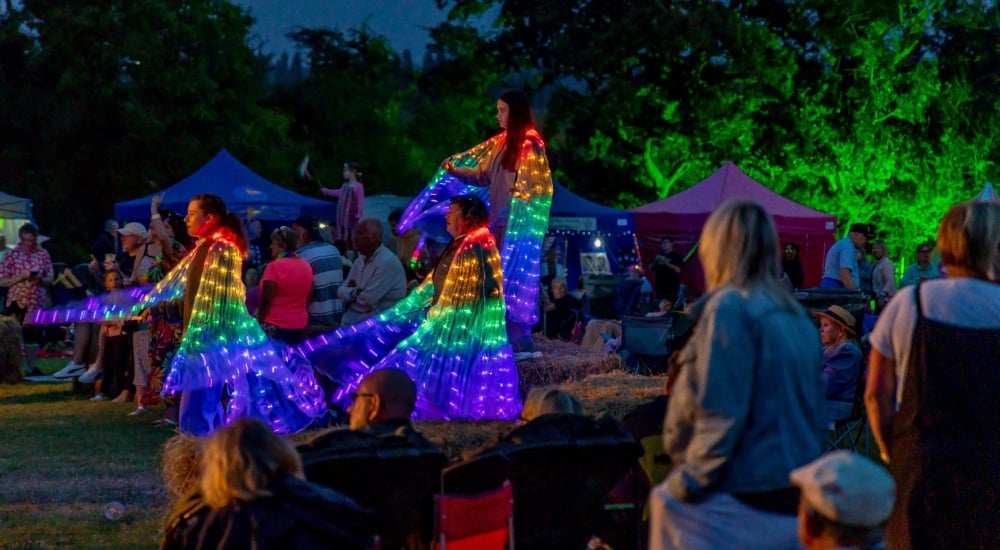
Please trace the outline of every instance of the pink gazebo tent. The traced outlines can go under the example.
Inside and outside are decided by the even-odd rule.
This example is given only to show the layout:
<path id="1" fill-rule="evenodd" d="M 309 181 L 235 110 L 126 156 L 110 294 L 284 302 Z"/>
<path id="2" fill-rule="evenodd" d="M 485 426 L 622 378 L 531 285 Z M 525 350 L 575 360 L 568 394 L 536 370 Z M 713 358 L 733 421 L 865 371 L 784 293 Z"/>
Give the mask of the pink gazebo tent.
<path id="1" fill-rule="evenodd" d="M 822 275 L 823 264 L 827 250 L 835 242 L 836 218 L 832 215 L 809 208 L 772 191 L 743 173 L 733 162 L 728 162 L 720 169 L 697 184 L 672 196 L 632 209 L 635 214 L 635 226 L 644 263 L 648 264 L 659 250 L 661 237 L 668 236 L 674 239 L 675 250 L 686 256 L 698 242 L 703 226 L 709 215 L 724 202 L 734 199 L 752 200 L 764 206 L 776 222 L 782 242 L 794 242 L 798 247 L 805 274 L 805 287 L 817 286 Z M 698 293 L 704 290 L 703 273 L 696 254 L 692 254 L 685 265 L 681 280 Z"/>

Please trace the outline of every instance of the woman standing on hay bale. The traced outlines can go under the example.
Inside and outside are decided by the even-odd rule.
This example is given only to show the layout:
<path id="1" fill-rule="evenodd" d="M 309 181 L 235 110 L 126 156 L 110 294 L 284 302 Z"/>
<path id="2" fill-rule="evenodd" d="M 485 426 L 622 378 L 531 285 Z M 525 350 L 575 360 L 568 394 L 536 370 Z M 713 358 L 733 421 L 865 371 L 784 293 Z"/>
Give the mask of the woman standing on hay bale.
<path id="1" fill-rule="evenodd" d="M 664 448 L 675 466 L 650 497 L 650 548 L 708 549 L 733 547 L 762 548 L 798 548 L 797 521 L 798 494 L 789 481 L 790 472 L 820 456 L 826 422 L 821 347 L 815 325 L 780 280 L 779 240 L 773 220 L 760 205 L 745 201 L 727 202 L 707 219 L 699 251 L 709 293 L 691 309 L 697 325 L 686 346 L 672 359 L 680 364 L 680 373 L 670 398 L 664 426 Z"/>
<path id="2" fill-rule="evenodd" d="M 502 93 L 496 102 L 497 120 L 502 132 L 469 150 L 452 156 L 444 161 L 428 186 L 406 209 L 399 226 L 400 235 L 414 227 L 429 239 L 444 242 L 448 240 L 441 219 L 452 196 L 475 194 L 489 204 L 491 229 L 499 249 L 505 282 L 504 293 L 507 310 L 507 329 L 515 351 L 531 351 L 533 347 L 530 330 L 537 323 L 541 249 L 542 240 L 546 232 L 553 191 L 553 184 L 543 141 L 535 126 L 529 98 L 523 91 L 511 90 Z"/>
<path id="3" fill-rule="evenodd" d="M 500 258 L 489 225 L 488 211 L 483 201 L 471 194 L 452 198 L 447 217 L 447 230 L 454 236 L 431 275 L 407 297 L 382 314 L 309 341 L 300 348 L 320 371 L 343 384 L 334 400 L 340 402 L 357 389 L 362 377 L 372 371 L 390 367 L 404 370 L 416 383 L 419 389 L 414 417 L 423 420 L 481 419 L 514 419 L 521 409 L 517 373 L 505 328 Z"/>

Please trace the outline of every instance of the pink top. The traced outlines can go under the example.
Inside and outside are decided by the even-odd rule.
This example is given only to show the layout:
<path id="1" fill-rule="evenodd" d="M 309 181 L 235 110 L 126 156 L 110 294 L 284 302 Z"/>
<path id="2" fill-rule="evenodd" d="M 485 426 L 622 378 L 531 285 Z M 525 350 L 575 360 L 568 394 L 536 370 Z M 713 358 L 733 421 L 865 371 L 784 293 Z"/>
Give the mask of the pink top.
<path id="1" fill-rule="evenodd" d="M 364 196 L 364 186 L 359 182 L 345 182 L 341 188 L 336 190 L 325 188 L 320 189 L 324 195 L 332 197 L 338 200 L 338 206 L 336 224 L 337 233 L 336 238 L 347 240 L 357 225 L 358 220 L 363 216 Z"/>
<path id="2" fill-rule="evenodd" d="M 313 274 L 311 266 L 304 260 L 297 258 L 279 258 L 269 263 L 265 268 L 261 281 L 261 289 L 265 281 L 274 281 L 275 289 L 264 322 L 286 329 L 302 329 L 308 324 L 307 302 L 313 284 Z"/>

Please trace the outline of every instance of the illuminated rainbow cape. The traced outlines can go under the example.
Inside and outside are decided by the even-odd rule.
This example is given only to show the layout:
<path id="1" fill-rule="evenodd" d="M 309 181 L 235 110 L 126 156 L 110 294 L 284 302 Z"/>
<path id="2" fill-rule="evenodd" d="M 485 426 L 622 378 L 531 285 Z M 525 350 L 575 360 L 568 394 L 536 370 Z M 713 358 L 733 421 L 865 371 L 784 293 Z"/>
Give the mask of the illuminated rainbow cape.
<path id="1" fill-rule="evenodd" d="M 541 245 L 547 229 L 553 190 L 552 179 L 543 141 L 537 131 L 530 129 L 521 144 L 517 172 L 512 192 L 510 212 L 506 234 L 500 254 L 508 319 L 530 326 L 538 321 L 538 303 Z M 442 242 L 447 241 L 444 218 L 450 204 L 451 197 L 466 194 L 475 194 L 489 204 L 489 187 L 467 185 L 445 170 L 443 162 L 429 184 L 406 209 L 399 224 L 399 235 L 414 227 L 429 238 Z M 493 156 L 501 153 L 506 136 L 505 131 L 490 139 L 449 159 L 456 167 L 486 171 Z"/>
<path id="2" fill-rule="evenodd" d="M 507 340 L 500 260 L 493 236 L 485 227 L 473 231 L 460 242 L 436 303 L 432 305 L 435 287 L 431 275 L 406 298 L 380 315 L 305 342 L 299 349 L 320 372 L 343 384 L 334 399 L 345 404 L 347 395 L 356 390 L 362 377 L 372 371 L 384 368 L 398 368 L 408 373 L 418 386 L 418 399 L 414 417 L 421 419 L 514 419 L 521 410 L 517 372 L 511 348 Z"/>
<path id="3" fill-rule="evenodd" d="M 311 366 L 276 348 L 268 339 L 255 319 L 249 315 L 245 305 L 245 288 L 241 280 L 242 258 L 237 246 L 220 232 L 212 236 L 199 284 L 180 346 L 172 360 L 169 373 L 163 383 L 163 394 L 228 385 L 231 391 L 224 415 L 227 424 L 236 418 L 250 416 L 263 419 L 278 433 L 291 433 L 303 429 L 325 410 L 323 394 L 314 378 Z M 131 308 L 120 306 L 125 295 L 121 293 L 73 308 L 37 312 L 34 317 L 39 323 L 125 319 L 161 302 L 182 299 L 190 271 L 197 253 L 196 247 L 162 280 L 140 297 L 132 290 Z"/>

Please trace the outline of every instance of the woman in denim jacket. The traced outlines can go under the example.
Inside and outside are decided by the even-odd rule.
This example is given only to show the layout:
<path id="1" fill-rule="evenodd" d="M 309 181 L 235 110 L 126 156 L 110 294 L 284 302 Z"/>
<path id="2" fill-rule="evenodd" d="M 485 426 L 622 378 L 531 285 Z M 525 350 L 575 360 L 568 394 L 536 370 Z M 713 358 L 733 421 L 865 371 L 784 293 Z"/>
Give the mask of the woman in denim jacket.
<path id="1" fill-rule="evenodd" d="M 671 359 L 681 365 L 664 424 L 664 447 L 675 466 L 664 482 L 655 488 L 650 501 L 650 548 L 798 548 L 796 511 L 799 498 L 789 479 L 790 472 L 820 456 L 826 418 L 820 341 L 813 321 L 780 282 L 780 245 L 773 220 L 759 204 L 735 200 L 722 206 L 709 218 L 703 231 L 699 255 L 704 268 L 709 294 L 691 309 L 698 323 L 688 344 Z"/>

